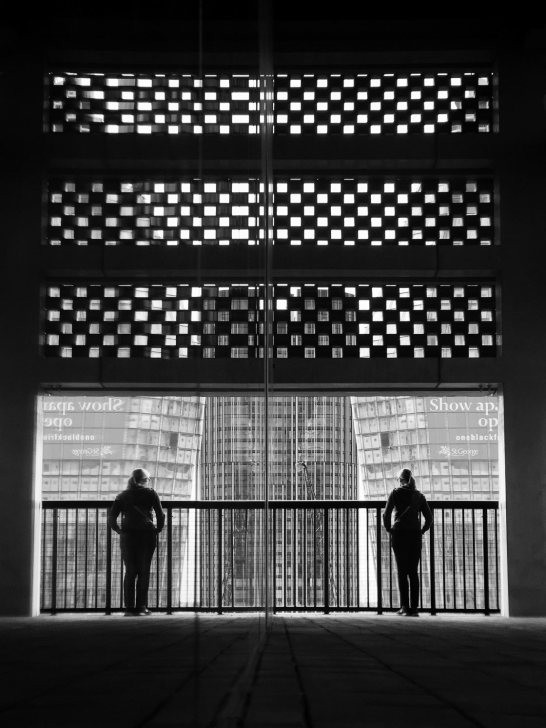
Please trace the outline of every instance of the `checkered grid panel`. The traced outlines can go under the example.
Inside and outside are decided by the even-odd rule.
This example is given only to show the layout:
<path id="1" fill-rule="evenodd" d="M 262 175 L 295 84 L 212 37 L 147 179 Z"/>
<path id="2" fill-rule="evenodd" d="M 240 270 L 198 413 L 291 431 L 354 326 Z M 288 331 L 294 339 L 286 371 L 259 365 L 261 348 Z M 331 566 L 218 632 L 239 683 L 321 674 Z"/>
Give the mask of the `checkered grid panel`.
<path id="1" fill-rule="evenodd" d="M 275 80 L 275 133 L 296 134 L 308 133 L 325 134 L 426 134 L 439 132 L 450 133 L 490 133 L 493 127 L 493 74 L 489 72 L 426 72 L 366 73 L 278 75 Z"/>
<path id="2" fill-rule="evenodd" d="M 493 214 L 493 182 L 491 178 L 447 177 L 435 177 L 387 179 L 383 177 L 325 179 L 276 179 L 274 193 L 275 245 L 336 245 L 400 245 L 491 245 L 494 241 Z M 127 245 L 150 246 L 257 244 L 264 238 L 260 226 L 260 184 L 258 180 L 205 180 L 194 179 L 167 181 L 100 181 L 51 179 L 49 185 L 49 220 L 46 242 L 50 245 Z"/>
<path id="3" fill-rule="evenodd" d="M 496 356 L 495 291 L 490 283 L 396 284 L 334 284 L 274 284 L 272 301 L 273 339 L 272 356 L 276 358 L 353 358 L 492 357 Z M 254 285 L 178 285 L 96 284 L 80 285 L 62 284 L 47 287 L 43 345 L 43 352 L 47 357 L 180 358 L 258 358 L 263 356 L 264 310 L 263 287 Z"/>
<path id="4" fill-rule="evenodd" d="M 492 132 L 493 74 L 489 71 L 406 72 L 278 74 L 275 78 L 274 105 L 275 132 L 282 134 L 406 134 Z M 49 75 L 49 130 L 55 132 L 130 134 L 259 134 L 259 78 L 244 74 L 210 74 L 202 78 L 189 74 L 139 74 L 64 73 Z"/>
<path id="5" fill-rule="evenodd" d="M 166 75 L 79 73 L 65 73 L 49 75 L 49 129 L 53 132 L 132 134 L 204 134 L 255 134 L 259 133 L 259 80 L 246 74 L 208 75 L 202 78 L 190 74 Z"/>

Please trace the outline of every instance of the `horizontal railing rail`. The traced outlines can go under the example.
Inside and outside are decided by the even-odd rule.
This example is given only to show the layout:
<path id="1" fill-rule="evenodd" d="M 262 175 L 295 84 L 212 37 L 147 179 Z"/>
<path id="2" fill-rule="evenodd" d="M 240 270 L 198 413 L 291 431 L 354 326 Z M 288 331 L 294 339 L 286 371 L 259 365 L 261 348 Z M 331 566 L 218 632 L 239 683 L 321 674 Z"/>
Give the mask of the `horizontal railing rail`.
<path id="1" fill-rule="evenodd" d="M 162 502 L 167 515 L 164 531 L 159 536 L 152 568 L 148 607 L 160 611 L 246 611 L 263 609 L 267 603 L 275 611 L 386 611 L 399 608 L 395 565 L 387 534 L 381 523 L 385 501 L 289 500 L 257 501 L 192 501 L 172 500 Z M 123 568 L 118 536 L 107 527 L 107 514 L 113 500 L 55 501 L 42 502 L 41 573 L 41 612 L 50 613 L 65 611 L 97 611 L 109 613 L 122 609 Z M 420 608 L 433 614 L 444 611 L 489 613 L 501 610 L 497 501 L 435 501 L 429 502 L 434 513 L 434 525 L 424 537 L 420 573 Z M 271 578 L 264 579 L 265 568 Z"/>

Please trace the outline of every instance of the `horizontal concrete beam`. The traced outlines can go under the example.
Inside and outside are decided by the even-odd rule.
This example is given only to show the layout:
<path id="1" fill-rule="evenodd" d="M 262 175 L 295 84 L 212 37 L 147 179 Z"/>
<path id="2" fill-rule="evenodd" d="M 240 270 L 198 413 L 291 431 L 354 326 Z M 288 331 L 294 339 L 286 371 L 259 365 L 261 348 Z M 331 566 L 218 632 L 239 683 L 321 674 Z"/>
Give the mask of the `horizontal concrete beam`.
<path id="1" fill-rule="evenodd" d="M 280 282 L 284 280 L 312 281 L 318 278 L 331 281 L 348 280 L 363 282 L 368 279 L 428 279 L 437 277 L 445 279 L 487 278 L 496 276 L 499 269 L 499 247 L 412 247 L 280 246 L 273 246 L 271 266 L 271 279 Z M 245 244 L 236 243 L 229 246 L 214 246 L 86 247 L 43 247 L 41 265 L 44 278 L 93 279 L 121 279 L 204 280 L 262 282 L 264 274 L 264 247 L 250 247 Z"/>
<path id="2" fill-rule="evenodd" d="M 62 169 L 100 171 L 108 174 L 145 171 L 178 174 L 220 173 L 226 171 L 232 174 L 247 172 L 257 174 L 261 168 L 260 136 L 225 135 L 189 136 L 181 135 L 171 136 L 128 134 L 115 135 L 101 134 L 45 134 L 42 140 L 35 140 L 35 145 L 43 145 L 44 162 L 51 173 L 60 173 Z M 438 173 L 438 169 L 444 167 L 449 170 L 488 170 L 499 153 L 499 137 L 493 134 L 455 134 L 439 133 L 428 135 L 355 135 L 331 134 L 322 136 L 310 135 L 274 135 L 273 140 L 273 157 L 276 172 L 297 170 L 298 175 L 349 170 L 353 174 L 374 170 L 410 171 L 417 170 Z"/>
<path id="3" fill-rule="evenodd" d="M 371 360 L 353 359 L 313 359 L 297 360 L 272 360 L 269 372 L 270 387 L 274 391 L 308 391 L 357 393 L 363 391 L 417 391 L 441 389 L 495 389 L 502 381 L 502 362 L 497 359 L 380 359 Z M 165 391 L 179 391 L 198 393 L 264 391 L 264 361 L 259 359 L 173 360 L 146 359 L 121 360 L 105 359 L 42 359 L 39 364 L 41 385 L 44 391 L 100 390 Z"/>

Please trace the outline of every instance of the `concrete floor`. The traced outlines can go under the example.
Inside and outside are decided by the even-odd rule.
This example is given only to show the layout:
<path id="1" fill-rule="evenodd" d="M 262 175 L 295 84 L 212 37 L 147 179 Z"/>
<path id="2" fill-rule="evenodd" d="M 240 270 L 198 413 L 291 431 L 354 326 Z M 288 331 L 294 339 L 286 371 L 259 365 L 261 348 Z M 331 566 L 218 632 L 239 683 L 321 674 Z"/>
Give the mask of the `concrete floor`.
<path id="1" fill-rule="evenodd" d="M 130 618 L 119 616 L 48 616 L 0 620 L 0 724 L 5 728 L 115 728 L 203 726 L 259 728 L 279 727 L 327 728 L 331 727 L 454 728 L 479 725 L 485 728 L 546 728 L 546 619 L 511 619 L 477 616 L 424 616 L 414 619 L 393 616 L 295 615 L 273 617 L 263 650 L 259 648 L 264 619 L 247 615 L 183 615 Z"/>

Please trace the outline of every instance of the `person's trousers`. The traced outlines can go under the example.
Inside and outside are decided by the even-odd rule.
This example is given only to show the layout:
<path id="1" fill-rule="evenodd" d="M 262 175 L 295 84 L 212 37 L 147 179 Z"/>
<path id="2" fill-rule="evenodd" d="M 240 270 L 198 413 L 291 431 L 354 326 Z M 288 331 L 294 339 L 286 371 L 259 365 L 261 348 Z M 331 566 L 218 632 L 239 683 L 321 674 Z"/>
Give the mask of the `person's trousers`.
<path id="1" fill-rule="evenodd" d="M 391 545 L 394 553 L 397 569 L 401 607 L 410 610 L 416 610 L 419 603 L 419 583 L 418 568 L 421 555 L 422 543 L 422 536 L 419 530 L 400 530 L 391 532 Z"/>
<path id="2" fill-rule="evenodd" d="M 147 600 L 151 563 L 157 542 L 157 535 L 155 531 L 130 531 L 121 533 L 121 553 L 125 568 L 123 586 L 125 609 L 143 609 L 147 607 Z"/>

